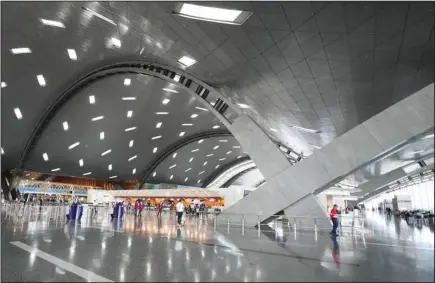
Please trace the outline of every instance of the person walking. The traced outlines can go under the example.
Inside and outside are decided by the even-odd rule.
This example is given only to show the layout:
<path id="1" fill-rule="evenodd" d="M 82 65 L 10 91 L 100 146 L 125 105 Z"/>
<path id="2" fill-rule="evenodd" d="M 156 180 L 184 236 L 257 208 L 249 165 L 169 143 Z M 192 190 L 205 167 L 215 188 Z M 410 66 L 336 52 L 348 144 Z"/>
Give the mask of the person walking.
<path id="1" fill-rule="evenodd" d="M 339 222 L 338 215 L 337 207 L 338 207 L 335 203 L 330 213 L 330 218 L 333 224 L 333 227 L 330 233 L 331 234 L 337 236 L 338 236 L 337 230 L 338 226 L 338 220 Z"/>
<path id="2" fill-rule="evenodd" d="M 178 202 L 176 206 L 177 219 L 178 225 L 179 226 L 181 226 L 181 221 L 183 216 L 184 206 L 181 200 L 178 200 Z"/>
<path id="3" fill-rule="evenodd" d="M 157 217 L 161 216 L 163 209 L 163 201 L 159 203 L 157 207 Z"/>

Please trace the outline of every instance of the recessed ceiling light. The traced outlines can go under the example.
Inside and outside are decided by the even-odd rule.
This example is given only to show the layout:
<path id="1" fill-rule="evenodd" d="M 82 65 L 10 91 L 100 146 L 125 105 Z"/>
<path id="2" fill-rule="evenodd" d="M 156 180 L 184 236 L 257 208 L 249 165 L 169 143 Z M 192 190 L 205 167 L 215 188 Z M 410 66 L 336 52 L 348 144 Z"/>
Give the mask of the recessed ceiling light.
<path id="1" fill-rule="evenodd" d="M 137 155 L 133 156 L 128 159 L 129 162 L 137 158 Z"/>
<path id="2" fill-rule="evenodd" d="M 202 171 L 197 174 L 200 175 L 204 173 L 206 171 Z"/>
<path id="3" fill-rule="evenodd" d="M 44 161 L 48 161 L 49 159 L 48 154 L 47 153 L 43 153 L 42 156 L 44 160 Z"/>
<path id="4" fill-rule="evenodd" d="M 162 138 L 161 134 L 160 136 L 155 136 L 150 139 L 153 140 L 154 140 Z"/>
<path id="5" fill-rule="evenodd" d="M 154 147 L 153 152 L 154 153 L 156 153 L 158 149 L 158 147 Z"/>
<path id="6" fill-rule="evenodd" d="M 162 126 L 162 122 L 158 122 L 156 125 L 156 128 L 160 128 Z"/>
<path id="7" fill-rule="evenodd" d="M 5 82 L 1 82 L 1 88 L 5 88 L 7 85 L 7 83 Z"/>
<path id="8" fill-rule="evenodd" d="M 188 169 L 184 171 L 187 172 L 191 170 L 193 168 L 188 168 Z"/>
<path id="9" fill-rule="evenodd" d="M 213 125 L 213 129 L 217 129 L 221 127 L 219 125 L 215 125 L 214 127 Z"/>
<path id="10" fill-rule="evenodd" d="M 234 148 L 238 149 L 242 147 L 240 146 L 233 146 L 233 148 Z"/>
<path id="11" fill-rule="evenodd" d="M 182 126 L 193 126 L 193 124 L 182 124 Z"/>
<path id="12" fill-rule="evenodd" d="M 245 104 L 241 103 L 236 105 L 240 106 L 239 107 L 244 109 L 249 108 L 249 106 Z"/>
<path id="13" fill-rule="evenodd" d="M 187 56 L 185 56 L 181 57 L 178 61 L 178 62 L 187 67 L 189 67 L 197 62 L 196 60 Z"/>
<path id="14" fill-rule="evenodd" d="M 206 157 L 209 157 L 215 155 L 213 154 L 210 154 L 206 155 Z"/>
<path id="15" fill-rule="evenodd" d="M 89 98 L 89 103 L 91 104 L 95 104 L 95 96 L 94 95 L 90 95 Z"/>
<path id="16" fill-rule="evenodd" d="M 84 164 L 84 163 L 83 159 L 80 159 L 79 161 L 79 165 L 81 168 Z"/>
<path id="17" fill-rule="evenodd" d="M 181 76 L 177 74 L 177 75 L 174 76 L 174 81 L 179 82 L 179 81 L 181 77 Z"/>
<path id="18" fill-rule="evenodd" d="M 228 140 L 219 140 L 219 142 L 224 143 L 228 142 Z"/>
<path id="19" fill-rule="evenodd" d="M 83 176 L 86 176 L 92 174 L 92 172 L 86 172 L 88 173 L 84 173 Z"/>
<path id="20" fill-rule="evenodd" d="M 65 28 L 64 24 L 61 22 L 51 20 L 43 19 L 41 17 L 40 22 L 41 20 L 42 24 L 55 27 L 64 28 Z"/>
<path id="21" fill-rule="evenodd" d="M 269 128 L 270 130 L 274 132 L 278 132 L 278 130 L 274 128 Z"/>
<path id="22" fill-rule="evenodd" d="M 168 168 L 171 169 L 177 166 L 176 165 L 176 164 L 173 165 Z"/>
<path id="23" fill-rule="evenodd" d="M 153 172 L 153 175 L 151 176 L 155 177 L 156 176 L 156 172 Z"/>
<path id="24" fill-rule="evenodd" d="M 205 140 L 202 139 L 198 141 L 198 144 L 200 144 Z"/>
<path id="25" fill-rule="evenodd" d="M 203 111 L 207 111 L 208 113 L 209 110 L 205 108 L 199 107 L 194 107 L 197 109 Z"/>
<path id="26" fill-rule="evenodd" d="M 191 150 L 191 152 L 196 152 L 200 150 L 198 149 L 193 149 L 195 150 Z"/>
<path id="27" fill-rule="evenodd" d="M 79 144 L 80 146 L 80 142 L 76 142 L 72 144 L 67 148 L 70 150 L 78 146 Z"/>
<path id="28" fill-rule="evenodd" d="M 67 49 L 68 54 L 71 60 L 77 60 L 77 55 L 75 50 L 73 49 Z"/>
<path id="29" fill-rule="evenodd" d="M 136 97 L 122 97 L 122 100 L 127 101 L 131 101 L 136 100 Z"/>
<path id="30" fill-rule="evenodd" d="M 126 128 L 125 131 L 126 132 L 135 130 L 137 127 L 129 127 L 131 128 Z"/>
<path id="31" fill-rule="evenodd" d="M 129 144 L 129 148 L 133 147 L 134 143 L 134 140 L 130 140 Z"/>
<path id="32" fill-rule="evenodd" d="M 113 179 L 119 177 L 115 175 L 116 176 L 112 176 L 108 178 L 110 179 Z"/>
<path id="33" fill-rule="evenodd" d="M 112 164 L 109 164 L 108 166 L 108 170 L 111 171 L 112 169 Z"/>
<path id="34" fill-rule="evenodd" d="M 3 148 L 1 146 L 1 155 L 4 155 L 5 153 Z"/>
<path id="35" fill-rule="evenodd" d="M 121 47 L 121 41 L 119 39 L 112 37 L 111 40 L 112 45 L 119 48 Z"/>
<path id="36" fill-rule="evenodd" d="M 69 128 L 68 122 L 66 121 L 63 122 L 63 127 L 64 131 L 67 131 Z"/>
<path id="37" fill-rule="evenodd" d="M 219 145 L 216 145 L 213 149 L 215 150 L 219 148 Z"/>
<path id="38" fill-rule="evenodd" d="M 56 169 L 52 169 L 51 172 L 54 172 L 62 170 L 59 168 L 54 168 Z"/>
<path id="39" fill-rule="evenodd" d="M 238 156 L 237 159 L 239 159 L 243 156 Z"/>
<path id="40" fill-rule="evenodd" d="M 206 166 L 208 162 L 206 160 L 203 164 L 203 166 Z"/>
<path id="41" fill-rule="evenodd" d="M 11 49 L 11 53 L 14 54 L 27 54 L 31 53 L 31 50 L 28 48 L 24 47 L 22 48 L 15 48 Z"/>
<path id="42" fill-rule="evenodd" d="M 189 117 L 194 118 L 198 117 L 198 114 L 193 114 Z"/>
<path id="43" fill-rule="evenodd" d="M 135 167 L 132 171 L 132 174 L 135 174 L 136 173 L 136 169 Z"/>
<path id="44" fill-rule="evenodd" d="M 194 159 L 192 156 L 189 160 L 189 163 L 193 161 Z"/>
<path id="45" fill-rule="evenodd" d="M 252 13 L 238 10 L 212 7 L 192 4 L 183 3 L 181 7 L 174 11 L 175 14 L 181 16 L 193 19 L 214 22 L 228 24 L 237 25 L 241 25 Z"/>
<path id="46" fill-rule="evenodd" d="M 167 115 L 170 113 L 168 112 L 156 112 L 156 115 Z"/>
<path id="47" fill-rule="evenodd" d="M 38 75 L 37 76 L 37 80 L 40 86 L 46 86 L 46 82 L 44 76 L 40 74 Z"/>
<path id="48" fill-rule="evenodd" d="M 132 110 L 128 110 L 127 113 L 127 118 L 128 118 L 132 117 L 133 113 L 133 111 Z"/>
<path id="49" fill-rule="evenodd" d="M 219 159 L 219 161 L 227 160 L 225 159 L 227 158 L 223 158 Z"/>
<path id="50" fill-rule="evenodd" d="M 171 175 L 170 178 L 171 181 L 173 179 L 173 175 Z"/>
<path id="51" fill-rule="evenodd" d="M 178 153 L 174 153 L 172 156 L 172 158 L 176 158 L 177 154 Z"/>
<path id="52" fill-rule="evenodd" d="M 186 177 L 184 181 L 187 182 L 188 181 L 188 177 Z"/>
<path id="53" fill-rule="evenodd" d="M 197 183 L 199 184 L 201 181 L 202 180 L 198 180 Z"/>
<path id="54" fill-rule="evenodd" d="M 165 105 L 169 103 L 170 101 L 170 99 L 167 99 L 167 98 L 163 100 L 162 103 L 163 104 Z"/>
<path id="55" fill-rule="evenodd" d="M 129 86 L 131 83 L 131 79 L 129 78 L 125 78 L 124 80 L 124 84 L 125 86 Z"/>
<path id="56" fill-rule="evenodd" d="M 100 132 L 100 140 L 104 140 L 105 136 L 105 133 L 104 132 Z"/>
<path id="57" fill-rule="evenodd" d="M 97 17 L 111 24 L 116 26 L 116 23 L 112 20 L 94 11 L 89 9 L 90 8 L 83 7 L 83 9 L 91 13 Z"/>
<path id="58" fill-rule="evenodd" d="M 163 88 L 164 91 L 175 93 L 180 93 L 178 91 L 171 89 L 167 88 Z"/>
<path id="59" fill-rule="evenodd" d="M 179 136 L 181 137 L 184 136 L 185 132 L 180 132 Z"/>
<path id="60" fill-rule="evenodd" d="M 219 165 L 217 165 L 216 164 L 215 169 L 217 169 L 221 166 Z"/>
<path id="61" fill-rule="evenodd" d="M 101 156 L 104 156 L 110 153 L 111 153 L 112 150 L 110 149 L 106 151 L 101 154 Z"/>
<path id="62" fill-rule="evenodd" d="M 296 126 L 292 125 L 294 126 L 290 126 L 292 127 L 300 130 L 303 131 L 311 133 L 320 133 L 320 131 L 318 130 L 310 129 L 302 127 Z"/>
<path id="63" fill-rule="evenodd" d="M 104 118 L 104 116 L 99 116 L 95 117 L 90 120 L 95 121 L 96 121 L 100 120 Z"/>
<path id="64" fill-rule="evenodd" d="M 228 155 L 232 153 L 232 151 L 228 151 L 226 154 Z"/>

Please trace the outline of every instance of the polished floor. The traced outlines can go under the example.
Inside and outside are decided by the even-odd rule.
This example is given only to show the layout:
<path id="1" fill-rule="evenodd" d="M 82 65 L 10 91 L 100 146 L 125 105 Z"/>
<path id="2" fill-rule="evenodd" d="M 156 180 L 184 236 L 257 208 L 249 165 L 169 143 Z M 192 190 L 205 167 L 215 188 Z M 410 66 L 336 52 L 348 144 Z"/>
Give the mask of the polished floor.
<path id="1" fill-rule="evenodd" d="M 353 234 L 345 233 L 338 238 L 316 233 L 280 230 L 276 232 L 269 227 L 262 229 L 260 235 L 251 227 L 242 228 L 236 222 L 231 225 L 214 225 L 214 220 L 211 216 L 200 219 L 188 216 L 184 227 L 177 229 L 174 215 L 166 213 L 159 220 L 153 211 L 145 212 L 140 218 L 129 214 L 121 221 L 110 221 L 107 210 L 101 209 L 96 215 L 86 212 L 80 221 L 65 222 L 63 209 L 54 207 L 30 208 L 2 206 L 1 281 L 107 281 L 187 281 L 191 282 L 214 281 L 335 281 L 434 281 L 434 240 L 433 229 L 425 225 L 421 227 L 407 225 L 404 221 L 369 212 L 365 213 L 364 228 L 355 230 Z"/>

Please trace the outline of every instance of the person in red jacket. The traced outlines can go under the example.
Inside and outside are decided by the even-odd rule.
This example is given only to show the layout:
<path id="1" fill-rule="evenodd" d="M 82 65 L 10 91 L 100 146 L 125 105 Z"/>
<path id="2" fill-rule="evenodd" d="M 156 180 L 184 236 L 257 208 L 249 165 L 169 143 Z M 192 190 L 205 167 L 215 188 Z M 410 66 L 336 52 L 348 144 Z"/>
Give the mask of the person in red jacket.
<path id="1" fill-rule="evenodd" d="M 338 214 L 337 207 L 338 207 L 335 203 L 331 211 L 330 212 L 330 220 L 332 221 L 333 225 L 332 231 L 329 233 L 333 235 L 338 235 L 337 232 L 339 218 L 338 220 Z"/>

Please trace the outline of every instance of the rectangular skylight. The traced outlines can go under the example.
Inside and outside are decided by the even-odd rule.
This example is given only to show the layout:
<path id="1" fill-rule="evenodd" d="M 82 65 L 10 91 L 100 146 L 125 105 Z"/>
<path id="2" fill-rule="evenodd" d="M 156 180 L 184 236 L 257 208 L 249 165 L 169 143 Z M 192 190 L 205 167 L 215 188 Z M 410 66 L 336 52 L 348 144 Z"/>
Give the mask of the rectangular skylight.
<path id="1" fill-rule="evenodd" d="M 181 57 L 178 61 L 178 62 L 187 67 L 188 67 L 196 63 L 197 61 L 194 59 L 187 56 L 185 56 Z"/>
<path id="2" fill-rule="evenodd" d="M 129 127 L 131 128 L 126 128 L 125 131 L 126 132 L 135 130 L 137 127 Z"/>
<path id="3" fill-rule="evenodd" d="M 18 120 L 21 120 L 23 117 L 21 112 L 19 108 L 14 108 L 14 112 Z"/>
<path id="4" fill-rule="evenodd" d="M 204 173 L 206 171 L 202 171 L 197 174 L 200 175 Z"/>
<path id="5" fill-rule="evenodd" d="M 167 88 L 163 88 L 164 91 L 175 93 L 180 93 L 178 91 L 171 89 Z"/>
<path id="6" fill-rule="evenodd" d="M 3 148 L 1 146 L 1 155 L 5 155 L 3 154 L 5 153 Z"/>
<path id="7" fill-rule="evenodd" d="M 193 168 L 188 168 L 188 169 L 184 171 L 187 172 L 191 170 Z"/>
<path id="8" fill-rule="evenodd" d="M 1 82 L 1 88 L 5 88 L 7 85 L 7 83 L 5 82 Z"/>
<path id="9" fill-rule="evenodd" d="M 226 24 L 239 25 L 243 24 L 252 14 L 252 12 L 247 12 L 239 10 L 219 8 L 212 7 L 193 4 L 182 3 L 178 5 L 173 13 L 180 16 L 189 18 L 193 19 Z"/>
<path id="10" fill-rule="evenodd" d="M 112 45 L 118 48 L 122 47 L 121 46 L 121 41 L 119 39 L 112 37 L 111 40 Z"/>
<path id="11" fill-rule="evenodd" d="M 187 182 L 188 181 L 188 177 L 186 177 L 184 181 Z"/>
<path id="12" fill-rule="evenodd" d="M 210 154 L 206 155 L 206 157 L 210 157 L 214 155 L 215 154 Z"/>
<path id="13" fill-rule="evenodd" d="M 162 122 L 158 122 L 156 125 L 156 128 L 160 128 L 162 126 Z"/>
<path id="14" fill-rule="evenodd" d="M 203 164 L 203 166 L 206 166 L 208 162 L 206 160 Z"/>
<path id="15" fill-rule="evenodd" d="M 134 140 L 130 140 L 129 144 L 129 148 L 133 147 L 134 143 Z"/>
<path id="16" fill-rule="evenodd" d="M 202 180 L 198 180 L 197 183 L 199 184 L 201 181 Z"/>
<path id="17" fill-rule="evenodd" d="M 189 159 L 189 163 L 193 161 L 195 159 L 193 157 Z"/>
<path id="18" fill-rule="evenodd" d="M 186 123 L 188 124 L 182 124 L 182 126 L 193 126 L 193 124 L 192 124 Z"/>
<path id="19" fill-rule="evenodd" d="M 238 156 L 237 159 L 239 159 L 243 156 Z"/>
<path id="20" fill-rule="evenodd" d="M 219 165 L 217 165 L 216 164 L 215 169 L 217 169 L 221 166 Z"/>
<path id="21" fill-rule="evenodd" d="M 200 150 L 198 149 L 193 149 L 195 150 L 191 150 L 191 152 L 196 152 Z"/>
<path id="22" fill-rule="evenodd" d="M 189 117 L 194 118 L 198 117 L 198 114 L 193 114 Z"/>
<path id="23" fill-rule="evenodd" d="M 63 122 L 63 127 L 64 131 L 67 131 L 69 128 L 68 122 L 66 121 Z"/>
<path id="24" fill-rule="evenodd" d="M 162 136 L 155 136 L 150 139 L 153 140 L 154 140 L 162 138 Z"/>
<path id="25" fill-rule="evenodd" d="M 112 169 L 112 164 L 109 164 L 108 166 L 108 170 L 111 171 Z"/>
<path id="26" fill-rule="evenodd" d="M 83 7 L 83 9 L 89 12 L 95 16 L 115 26 L 116 26 L 116 23 L 112 20 L 94 11 L 89 9 L 90 8 Z"/>
<path id="27" fill-rule="evenodd" d="M 213 149 L 215 150 L 219 148 L 219 146 L 217 144 Z"/>
<path id="28" fill-rule="evenodd" d="M 226 154 L 228 155 L 232 153 L 232 151 L 228 151 Z"/>
<path id="29" fill-rule="evenodd" d="M 198 141 L 198 144 L 200 144 L 205 140 L 202 139 Z"/>
<path id="30" fill-rule="evenodd" d="M 131 161 L 137 158 L 137 155 L 131 157 L 127 160 L 130 161 Z"/>
<path id="31" fill-rule="evenodd" d="M 68 54 L 71 60 L 77 60 L 77 55 L 74 49 L 67 49 Z"/>
<path id="32" fill-rule="evenodd" d="M 169 103 L 170 101 L 170 99 L 167 99 L 167 98 L 163 100 L 162 103 L 163 104 L 165 105 Z"/>
<path id="33" fill-rule="evenodd" d="M 241 103 L 236 104 L 241 108 L 243 109 L 250 108 L 249 105 Z"/>
<path id="34" fill-rule="evenodd" d="M 37 80 L 40 86 L 46 86 L 46 82 L 44 76 L 40 74 L 38 75 L 37 76 Z"/>
<path id="35" fill-rule="evenodd" d="M 115 175 L 116 176 L 112 176 L 108 178 L 110 179 L 113 179 L 119 177 Z"/>
<path id="36" fill-rule="evenodd" d="M 168 112 L 156 112 L 156 115 L 167 115 L 170 113 Z"/>
<path id="37" fill-rule="evenodd" d="M 84 173 L 83 176 L 86 176 L 92 174 L 92 172 L 86 172 L 88 173 Z"/>
<path id="38" fill-rule="evenodd" d="M 132 171 L 132 174 L 135 174 L 136 173 L 136 169 L 135 167 Z"/>
<path id="39" fill-rule="evenodd" d="M 76 142 L 72 144 L 67 148 L 70 150 L 78 146 L 79 144 L 80 146 L 80 142 Z"/>
<path id="40" fill-rule="evenodd" d="M 95 121 L 96 121 L 100 120 L 104 118 L 104 116 L 99 116 L 95 117 L 90 120 Z"/>
<path id="41" fill-rule="evenodd" d="M 179 136 L 181 137 L 184 136 L 185 132 L 180 132 Z"/>
<path id="42" fill-rule="evenodd" d="M 213 125 L 213 129 L 217 129 L 221 127 L 219 125 L 215 125 L 214 127 Z"/>
<path id="43" fill-rule="evenodd" d="M 132 117 L 133 113 L 133 111 L 132 110 L 128 110 L 127 112 L 127 116 L 128 118 Z"/>
<path id="44" fill-rule="evenodd" d="M 172 158 L 176 158 L 177 154 L 178 153 L 174 153 L 172 156 Z"/>
<path id="45" fill-rule="evenodd" d="M 84 164 L 84 163 L 83 159 L 80 159 L 79 161 L 79 165 L 81 168 Z"/>
<path id="46" fill-rule="evenodd" d="M 423 139 L 427 139 L 434 138 L 434 134 L 428 134 L 430 135 L 426 135 Z"/>
<path id="47" fill-rule="evenodd" d="M 208 113 L 208 109 L 200 107 L 194 107 L 197 109 L 203 111 L 207 111 Z"/>
<path id="48" fill-rule="evenodd" d="M 176 165 L 176 164 L 173 165 L 168 168 L 171 169 L 177 166 Z"/>
<path id="49" fill-rule="evenodd" d="M 62 170 L 59 168 L 54 168 L 56 169 L 52 169 L 51 172 L 56 172 Z"/>
<path id="50" fill-rule="evenodd" d="M 104 132 L 100 132 L 100 140 L 104 140 L 105 136 L 105 133 Z"/>
<path id="51" fill-rule="evenodd" d="M 177 74 L 177 75 L 174 76 L 174 81 L 179 82 L 179 81 L 181 77 L 181 76 Z"/>
<path id="52" fill-rule="evenodd" d="M 219 161 L 227 160 L 225 159 L 227 158 L 223 158 L 219 159 Z"/>
<path id="53" fill-rule="evenodd" d="M 101 156 L 104 156 L 110 153 L 111 153 L 112 150 L 110 149 L 106 151 L 101 154 Z"/>
<path id="54" fill-rule="evenodd" d="M 237 148 L 235 149 L 241 148 L 241 146 L 233 146 L 233 148 Z"/>
<path id="55" fill-rule="evenodd" d="M 173 175 L 171 175 L 170 178 L 171 181 L 173 179 Z"/>
<path id="56" fill-rule="evenodd" d="M 11 49 L 11 53 L 16 55 L 19 54 L 27 54 L 31 53 L 31 50 L 29 48 L 25 47 L 21 48 L 15 48 Z"/>
<path id="57" fill-rule="evenodd" d="M 44 160 L 44 161 L 48 161 L 49 159 L 48 154 L 47 153 L 43 153 L 42 156 Z"/>
<path id="58" fill-rule="evenodd" d="M 89 98 L 89 103 L 91 104 L 95 104 L 95 96 L 94 95 L 90 95 Z"/>
<path id="59" fill-rule="evenodd" d="M 158 149 L 158 147 L 154 147 L 153 152 L 154 153 L 156 153 Z"/>
<path id="60" fill-rule="evenodd" d="M 136 97 L 122 97 L 122 100 L 128 101 L 131 100 L 136 100 Z"/>
<path id="61" fill-rule="evenodd" d="M 219 140 L 219 142 L 224 143 L 228 142 L 228 140 Z"/>
<path id="62" fill-rule="evenodd" d="M 131 79 L 129 78 L 125 78 L 124 81 L 124 85 L 129 86 L 131 83 Z"/>

